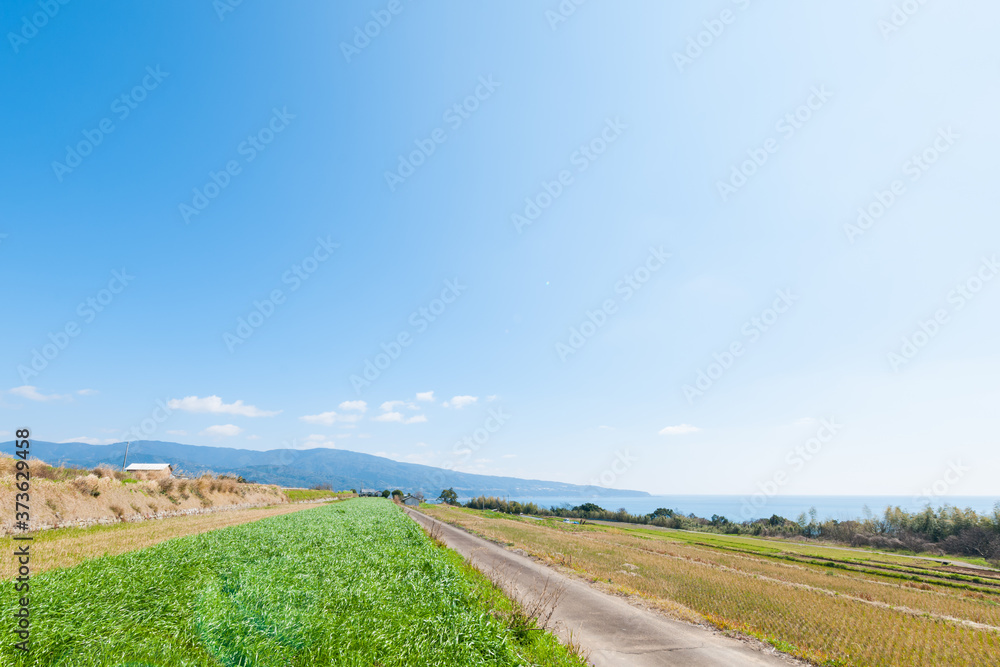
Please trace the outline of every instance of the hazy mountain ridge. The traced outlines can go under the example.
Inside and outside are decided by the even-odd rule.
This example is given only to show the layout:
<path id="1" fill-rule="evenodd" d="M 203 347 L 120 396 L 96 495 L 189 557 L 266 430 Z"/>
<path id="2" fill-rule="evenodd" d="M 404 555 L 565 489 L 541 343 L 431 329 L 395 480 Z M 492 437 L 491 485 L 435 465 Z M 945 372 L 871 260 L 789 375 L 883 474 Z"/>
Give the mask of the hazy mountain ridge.
<path id="1" fill-rule="evenodd" d="M 385 458 L 346 450 L 323 448 L 299 450 L 282 449 L 262 451 L 191 445 L 158 441 L 136 441 L 129 446 L 128 463 L 165 462 L 189 474 L 208 472 L 240 475 L 249 480 L 286 486 L 310 486 L 327 483 L 338 489 L 363 487 L 367 489 L 399 488 L 410 492 L 421 491 L 435 497 L 444 488 L 454 488 L 459 495 L 564 496 L 648 496 L 647 492 L 612 489 L 547 481 L 463 473 L 424 465 L 400 462 Z M 104 445 L 31 441 L 31 455 L 50 464 L 90 468 L 102 464 L 121 467 L 125 451 L 125 442 Z M 13 440 L 0 444 L 0 451 L 11 455 L 15 450 Z"/>

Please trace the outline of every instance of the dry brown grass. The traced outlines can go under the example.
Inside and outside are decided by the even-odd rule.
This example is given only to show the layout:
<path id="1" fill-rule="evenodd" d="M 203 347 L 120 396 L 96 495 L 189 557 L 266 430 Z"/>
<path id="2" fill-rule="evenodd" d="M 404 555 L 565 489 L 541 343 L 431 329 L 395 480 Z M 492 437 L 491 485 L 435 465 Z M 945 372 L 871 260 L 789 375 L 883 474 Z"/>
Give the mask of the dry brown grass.
<path id="1" fill-rule="evenodd" d="M 30 463 L 30 513 L 32 530 L 75 525 L 85 522 L 139 521 L 160 516 L 166 513 L 215 507 L 282 504 L 288 502 L 285 495 L 277 486 L 243 483 L 230 478 L 219 478 L 208 475 L 195 479 L 138 479 L 127 473 L 104 467 L 87 470 L 54 467 L 33 459 Z M 6 535 L 14 532 L 15 488 L 15 458 L 0 457 L 0 534 Z"/>
<path id="2" fill-rule="evenodd" d="M 37 533 L 31 545 L 32 553 L 32 574 L 49 570 L 71 567 L 85 560 L 102 556 L 118 554 L 144 548 L 173 538 L 202 533 L 230 526 L 242 524 L 277 515 L 308 509 L 314 506 L 285 504 L 271 507 L 228 511 L 210 514 L 179 517 L 140 523 L 123 523 L 85 528 L 65 528 Z M 0 559 L 0 582 L 14 577 L 15 558 Z M 14 553 L 13 537 L 0 537 L 0 553 Z"/>
<path id="3" fill-rule="evenodd" d="M 914 588 L 897 578 L 803 562 L 788 562 L 777 557 L 771 558 L 671 540 L 669 531 L 661 534 L 591 525 L 584 526 L 520 520 L 490 513 L 484 514 L 435 506 L 426 513 L 463 526 L 496 541 L 521 548 L 555 565 L 566 567 L 620 594 L 638 595 L 667 610 L 674 604 L 693 610 L 721 628 L 749 634 L 821 665 L 900 665 L 935 666 L 1000 664 L 1000 591 L 974 594 L 932 581 Z"/>
<path id="4" fill-rule="evenodd" d="M 515 584 L 515 576 L 507 566 L 485 568 L 478 565 L 473 558 L 469 563 L 489 578 L 494 585 L 508 594 L 512 604 L 505 620 L 508 627 L 517 628 L 524 634 L 535 628 L 549 629 L 552 616 L 564 591 L 564 586 L 548 578 L 533 590 L 524 591 L 518 596 L 518 588 Z"/>

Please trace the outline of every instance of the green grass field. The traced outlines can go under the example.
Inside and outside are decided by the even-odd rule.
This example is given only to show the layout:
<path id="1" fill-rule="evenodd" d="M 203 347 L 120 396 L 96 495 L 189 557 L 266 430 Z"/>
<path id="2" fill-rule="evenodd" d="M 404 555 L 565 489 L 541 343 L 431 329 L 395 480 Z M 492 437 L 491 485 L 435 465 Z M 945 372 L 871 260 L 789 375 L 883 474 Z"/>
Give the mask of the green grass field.
<path id="1" fill-rule="evenodd" d="M 287 497 L 290 502 L 296 502 L 310 500 L 332 499 L 346 495 L 351 496 L 351 492 L 338 492 L 326 490 L 312 489 L 293 489 L 285 488 L 281 490 Z"/>
<path id="2" fill-rule="evenodd" d="M 583 665 L 550 635 L 533 629 L 503 595 L 455 554 L 437 546 L 389 500 L 356 499 L 166 542 L 133 552 L 93 559 L 71 568 L 42 573 L 31 579 L 32 649 L 29 657 L 11 647 L 16 641 L 10 625 L 16 602 L 11 582 L 5 582 L 0 600 L 4 620 L 0 640 L 0 664 L 79 666 L 231 666 L 254 667 L 316 665 L 372 666 L 409 665 Z"/>

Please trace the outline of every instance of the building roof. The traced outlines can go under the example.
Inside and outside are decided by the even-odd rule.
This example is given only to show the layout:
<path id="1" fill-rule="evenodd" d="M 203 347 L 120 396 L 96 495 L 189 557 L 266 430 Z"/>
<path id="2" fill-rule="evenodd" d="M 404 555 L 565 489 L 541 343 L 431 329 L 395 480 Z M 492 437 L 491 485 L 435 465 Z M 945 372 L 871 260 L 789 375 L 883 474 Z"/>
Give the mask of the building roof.
<path id="1" fill-rule="evenodd" d="M 166 463 L 134 463 L 129 465 L 124 469 L 127 471 L 159 471 L 171 469 L 171 465 Z"/>

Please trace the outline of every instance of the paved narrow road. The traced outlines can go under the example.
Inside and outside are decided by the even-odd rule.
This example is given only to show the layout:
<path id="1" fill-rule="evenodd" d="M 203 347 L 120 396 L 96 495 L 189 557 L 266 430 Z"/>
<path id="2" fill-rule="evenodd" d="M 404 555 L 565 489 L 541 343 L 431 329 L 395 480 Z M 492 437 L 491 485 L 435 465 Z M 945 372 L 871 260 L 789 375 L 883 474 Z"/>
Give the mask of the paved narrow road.
<path id="1" fill-rule="evenodd" d="M 765 653 L 739 641 L 704 628 L 667 618 L 659 614 L 633 606 L 624 600 L 601 592 L 582 581 L 564 575 L 533 560 L 413 510 L 409 510 L 410 517 L 429 530 L 436 523 L 440 539 L 487 574 L 498 574 L 508 595 L 526 603 L 543 596 L 547 583 L 549 592 L 558 586 L 562 591 L 549 624 L 563 642 L 571 640 L 582 647 L 592 664 L 598 667 L 724 666 L 728 667 L 789 665 L 797 663 L 774 654 Z"/>

